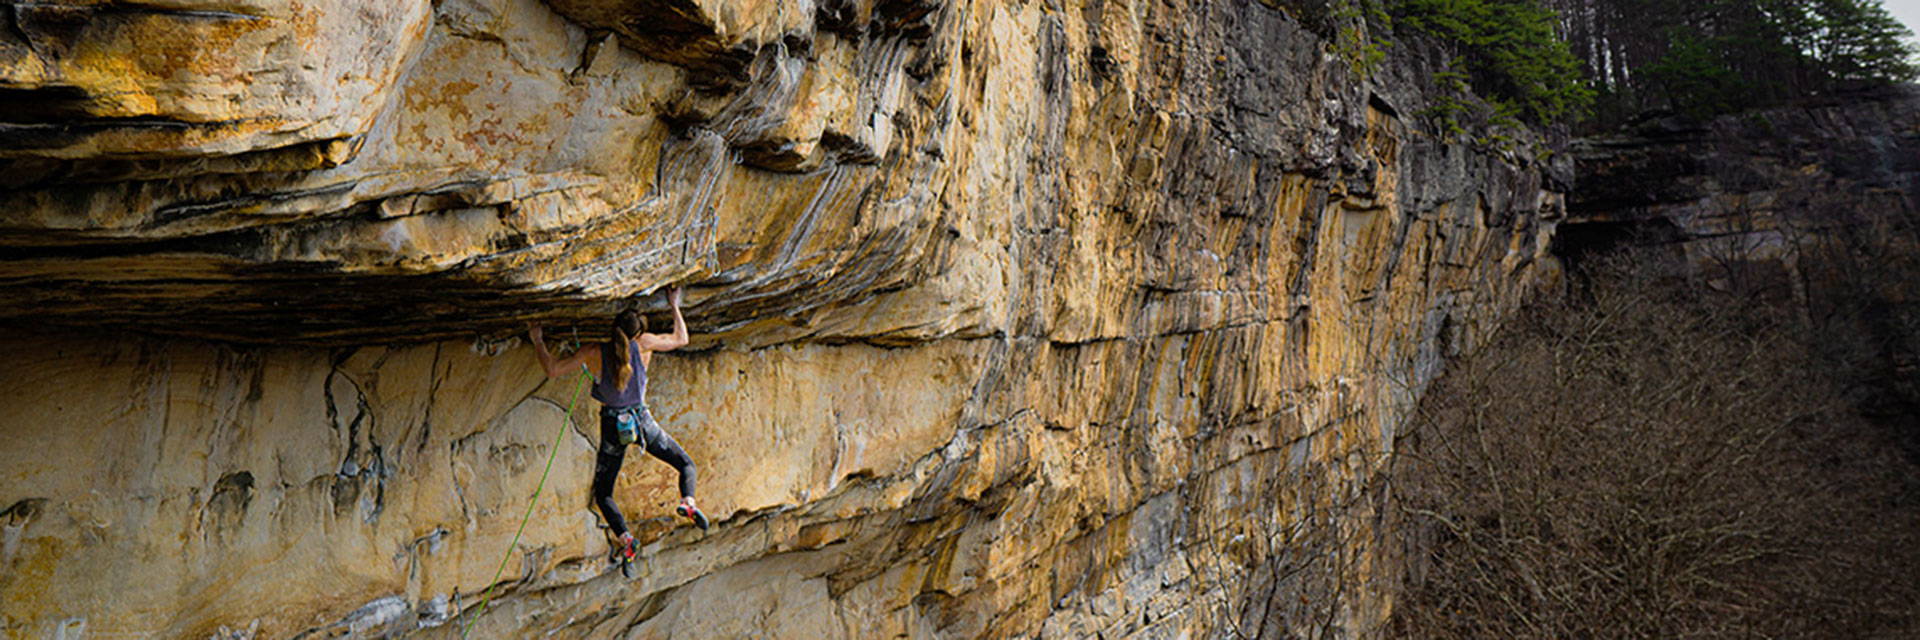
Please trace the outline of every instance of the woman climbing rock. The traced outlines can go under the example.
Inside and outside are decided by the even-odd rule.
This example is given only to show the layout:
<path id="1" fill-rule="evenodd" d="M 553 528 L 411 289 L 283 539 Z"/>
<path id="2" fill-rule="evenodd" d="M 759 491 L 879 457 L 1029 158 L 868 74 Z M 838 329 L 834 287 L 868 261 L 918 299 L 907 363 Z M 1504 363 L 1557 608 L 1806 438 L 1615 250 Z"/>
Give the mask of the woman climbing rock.
<path id="1" fill-rule="evenodd" d="M 688 334 L 680 308 L 681 290 L 674 286 L 667 293 L 673 316 L 673 332 L 669 335 L 648 333 L 644 317 L 636 310 L 621 311 L 613 320 L 614 339 L 591 348 L 582 348 L 563 360 L 557 360 L 544 345 L 542 328 L 533 325 L 528 331 L 540 363 L 549 378 L 560 376 L 580 366 L 595 376 L 591 395 L 603 405 L 600 414 L 600 438 L 592 484 L 592 497 L 620 545 L 615 551 L 620 560 L 631 560 L 635 554 L 634 539 L 612 497 L 614 483 L 623 464 L 627 445 L 638 444 L 647 452 L 678 470 L 681 501 L 676 511 L 706 530 L 709 520 L 695 505 L 694 495 L 696 468 L 682 448 L 657 424 L 644 403 L 648 372 L 653 353 L 677 349 L 688 343 Z"/>

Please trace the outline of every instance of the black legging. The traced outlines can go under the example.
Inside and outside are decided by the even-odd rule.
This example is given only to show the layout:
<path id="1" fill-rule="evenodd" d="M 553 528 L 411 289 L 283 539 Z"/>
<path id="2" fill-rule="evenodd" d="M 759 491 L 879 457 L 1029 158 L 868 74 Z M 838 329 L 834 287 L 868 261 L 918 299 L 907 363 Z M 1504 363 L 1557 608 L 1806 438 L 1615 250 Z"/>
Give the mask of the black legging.
<path id="1" fill-rule="evenodd" d="M 628 529 L 620 510 L 612 498 L 614 483 L 623 464 L 626 447 L 619 443 L 617 429 L 619 410 L 602 407 L 600 424 L 600 445 L 597 450 L 591 497 L 616 537 L 627 533 Z M 638 413 L 638 444 L 643 444 L 648 453 L 674 467 L 680 474 L 679 487 L 682 498 L 694 496 L 696 467 L 681 447 L 654 420 L 644 407 L 634 407 L 626 410 Z"/>

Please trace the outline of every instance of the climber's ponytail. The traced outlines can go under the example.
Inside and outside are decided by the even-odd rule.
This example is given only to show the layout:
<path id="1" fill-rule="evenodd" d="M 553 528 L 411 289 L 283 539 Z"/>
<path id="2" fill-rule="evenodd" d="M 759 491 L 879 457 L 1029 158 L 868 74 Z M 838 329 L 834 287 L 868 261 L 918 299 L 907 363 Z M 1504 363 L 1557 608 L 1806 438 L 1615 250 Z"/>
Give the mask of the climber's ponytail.
<path id="1" fill-rule="evenodd" d="M 615 389 L 625 389 L 632 378 L 633 372 L 631 351 L 633 347 L 632 341 L 645 330 L 644 318 L 635 310 L 630 309 L 620 312 L 613 321 L 614 337 L 614 352 L 618 360 L 616 383 Z"/>

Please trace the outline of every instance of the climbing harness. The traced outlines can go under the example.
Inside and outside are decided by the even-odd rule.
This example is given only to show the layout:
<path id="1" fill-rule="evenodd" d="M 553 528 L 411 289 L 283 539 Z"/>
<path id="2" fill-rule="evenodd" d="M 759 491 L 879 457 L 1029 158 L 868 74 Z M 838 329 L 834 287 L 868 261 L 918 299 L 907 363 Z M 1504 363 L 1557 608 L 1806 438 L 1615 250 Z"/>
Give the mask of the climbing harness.
<path id="1" fill-rule="evenodd" d="M 582 372 L 566 411 L 566 419 L 560 427 L 550 450 L 548 460 L 521 522 L 483 597 L 482 605 L 476 613 L 468 619 L 461 636 L 463 640 L 467 638 L 475 621 L 486 612 L 494 586 L 498 584 L 500 576 L 511 557 L 528 522 L 550 472 L 556 455 L 568 426 L 572 424 L 571 417 L 580 392 L 591 373 L 582 363 Z"/>
<path id="2" fill-rule="evenodd" d="M 610 413 L 615 417 L 617 438 L 622 447 L 639 443 L 644 448 L 645 444 L 639 442 L 639 407 L 627 407 L 608 411 L 603 409 L 603 415 Z"/>

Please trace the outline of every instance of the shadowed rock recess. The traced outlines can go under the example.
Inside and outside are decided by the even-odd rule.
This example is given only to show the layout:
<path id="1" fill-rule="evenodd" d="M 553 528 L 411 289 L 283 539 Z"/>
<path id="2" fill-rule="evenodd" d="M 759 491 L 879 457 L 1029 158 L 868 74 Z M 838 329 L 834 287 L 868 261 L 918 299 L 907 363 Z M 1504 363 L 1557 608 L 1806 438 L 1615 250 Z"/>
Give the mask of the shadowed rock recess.
<path id="1" fill-rule="evenodd" d="M 1445 356 L 1475 342 L 1558 267 L 1546 254 L 1568 168 L 1439 138 L 1421 120 L 1429 70 L 1395 60 L 1363 77 L 1286 4 L 1243 1 L 613 0 L 18 2 L 0 33 L 0 384 L 6 409 L 0 424 L 0 635 L 42 637 L 311 638 L 455 635 L 471 619 L 474 637 L 1366 637 L 1388 616 L 1398 563 L 1378 503 L 1393 435 Z M 672 518 L 669 468 L 633 454 L 616 492 L 645 546 L 632 580 L 604 567 L 607 544 L 586 496 L 597 427 L 587 405 L 563 428 L 578 378 L 543 380 L 517 330 L 535 320 L 560 339 L 599 337 L 609 310 L 673 283 L 686 284 L 694 345 L 654 360 L 652 411 L 700 464 L 702 505 L 720 522 L 707 534 Z M 518 546 L 508 547 L 559 434 L 555 466 Z M 479 602 L 504 554 L 507 569 L 484 616 Z"/>
<path id="2" fill-rule="evenodd" d="M 1701 121 L 1674 116 L 1652 119 L 1615 134 L 1577 140 L 1572 146 L 1580 178 L 1555 237 L 1561 252 L 1573 260 L 1628 245 L 1661 246 L 1711 275 L 1724 275 L 1730 264 L 1752 260 L 1774 261 L 1797 273 L 1803 257 L 1822 253 L 1816 246 L 1825 243 L 1885 244 L 1905 251 L 1914 240 L 1910 226 L 1920 215 L 1920 85 L 1901 84 L 1838 95 L 1793 106 L 1759 110 Z M 1804 276 L 1789 278 L 1799 286 Z"/>

